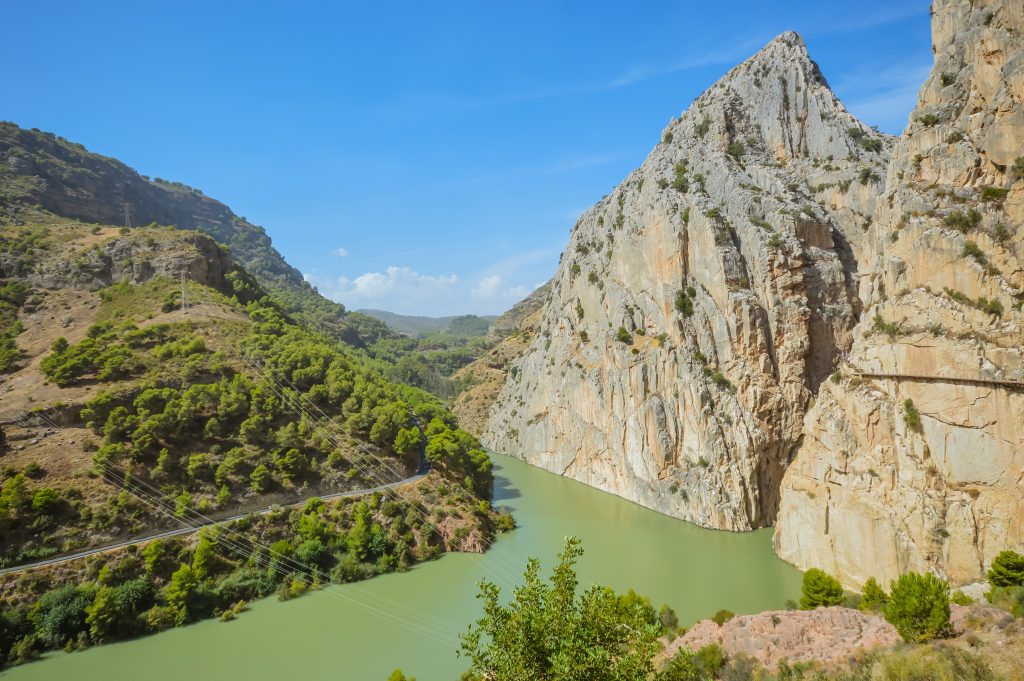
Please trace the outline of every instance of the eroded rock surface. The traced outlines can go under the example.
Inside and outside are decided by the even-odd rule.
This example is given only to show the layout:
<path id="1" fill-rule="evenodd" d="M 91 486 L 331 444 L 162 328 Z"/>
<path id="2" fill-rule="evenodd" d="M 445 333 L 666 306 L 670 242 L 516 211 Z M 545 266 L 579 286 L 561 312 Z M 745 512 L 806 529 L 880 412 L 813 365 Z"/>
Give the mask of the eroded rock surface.
<path id="1" fill-rule="evenodd" d="M 848 347 L 861 306 L 857 293 L 856 257 L 894 141 L 860 124 L 837 100 L 798 35 L 787 32 L 729 73 L 664 130 L 662 139 L 643 164 L 577 222 L 527 347 L 511 366 L 482 432 L 485 443 L 495 449 L 703 526 L 743 531 L 774 522 L 781 478 L 800 441 L 803 417 L 816 389 Z"/>
<path id="2" fill-rule="evenodd" d="M 879 616 L 844 607 L 829 607 L 808 611 L 774 611 L 734 617 L 721 626 L 710 620 L 702 620 L 666 647 L 665 656 L 670 658 L 682 647 L 698 650 L 706 645 L 719 644 L 731 657 L 742 653 L 752 657 L 771 670 L 784 660 L 791 664 L 802 662 L 815 662 L 827 665 L 846 661 L 851 656 L 859 652 L 894 646 L 902 641 L 895 628 Z"/>
<path id="3" fill-rule="evenodd" d="M 850 352 L 834 381 L 826 381 L 805 422 L 803 446 L 784 477 L 775 543 L 779 555 L 802 568 L 817 566 L 839 575 L 845 584 L 856 587 L 873 575 L 884 584 L 907 570 L 933 571 L 958 584 L 979 580 L 998 551 L 1024 546 L 1024 391 L 1005 382 L 1024 381 L 1023 344 L 1024 171 L 1024 4 L 1016 0 L 963 1 L 939 0 L 933 3 L 934 67 L 894 153 L 871 226 L 864 239 L 859 293 L 865 309 Z"/>

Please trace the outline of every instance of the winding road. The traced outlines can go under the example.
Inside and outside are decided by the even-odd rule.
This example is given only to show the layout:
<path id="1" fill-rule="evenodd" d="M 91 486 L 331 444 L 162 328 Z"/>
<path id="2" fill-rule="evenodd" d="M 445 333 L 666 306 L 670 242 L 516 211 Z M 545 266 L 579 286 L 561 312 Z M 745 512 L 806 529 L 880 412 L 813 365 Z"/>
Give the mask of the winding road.
<path id="1" fill-rule="evenodd" d="M 237 514 L 228 517 L 189 524 L 181 528 L 136 536 L 129 539 L 68 554 L 53 557 L 38 561 L 0 569 L 0 575 L 25 571 L 41 567 L 63 563 L 137 544 L 164 538 L 193 533 L 205 527 L 231 523 L 252 514 L 263 515 L 272 512 L 273 506 L 260 510 Z M 365 495 L 414 483 L 426 477 L 430 470 L 428 465 L 422 462 L 420 468 L 415 475 L 390 483 L 370 488 L 341 492 L 325 495 L 314 495 L 276 506 L 284 508 L 298 506 L 313 498 L 328 500 Z"/>

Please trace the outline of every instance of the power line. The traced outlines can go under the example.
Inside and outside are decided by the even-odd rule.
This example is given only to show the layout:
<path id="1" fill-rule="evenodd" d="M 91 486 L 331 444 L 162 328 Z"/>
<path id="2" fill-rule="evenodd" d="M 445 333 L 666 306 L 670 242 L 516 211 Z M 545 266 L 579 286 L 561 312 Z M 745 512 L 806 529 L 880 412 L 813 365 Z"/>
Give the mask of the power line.
<path id="1" fill-rule="evenodd" d="M 458 643 L 451 635 L 462 631 L 451 622 L 398 604 L 384 597 L 373 594 L 353 594 L 337 590 L 325 589 L 325 593 L 331 594 L 387 620 L 448 645 Z M 216 522 L 190 506 L 185 511 L 207 522 L 203 524 L 193 524 L 170 509 L 175 502 L 166 494 L 161 493 L 143 480 L 133 476 L 130 471 L 111 462 L 94 462 L 109 480 L 151 509 L 185 526 L 199 531 Z M 241 554 L 246 560 L 253 559 L 262 567 L 273 569 L 287 578 L 299 575 L 310 578 L 311 582 L 315 582 L 319 574 L 306 565 L 224 525 L 217 525 L 220 530 L 234 536 L 227 538 L 219 534 L 214 540 Z M 44 420 L 55 429 L 60 428 L 42 413 L 25 413 L 26 415 Z M 386 607 L 401 611 L 401 616 L 383 611 L 379 607 Z M 447 631 L 447 635 L 438 634 L 432 629 L 439 627 Z M 408 618 L 421 620 L 421 623 L 409 622 Z M 372 600 L 378 600 L 383 606 L 373 605 Z"/>

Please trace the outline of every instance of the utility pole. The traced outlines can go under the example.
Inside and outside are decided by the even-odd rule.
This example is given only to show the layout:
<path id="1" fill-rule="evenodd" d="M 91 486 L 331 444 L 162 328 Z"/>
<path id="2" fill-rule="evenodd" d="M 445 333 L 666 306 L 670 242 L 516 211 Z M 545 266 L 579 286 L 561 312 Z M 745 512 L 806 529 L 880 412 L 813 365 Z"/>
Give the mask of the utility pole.
<path id="1" fill-rule="evenodd" d="M 181 308 L 184 314 L 187 316 L 188 303 L 187 302 L 186 277 L 185 272 L 183 269 L 181 272 Z"/>
<path id="2" fill-rule="evenodd" d="M 130 229 L 132 225 L 131 224 L 132 205 L 126 200 L 123 204 L 124 220 L 125 221 L 124 228 Z"/>

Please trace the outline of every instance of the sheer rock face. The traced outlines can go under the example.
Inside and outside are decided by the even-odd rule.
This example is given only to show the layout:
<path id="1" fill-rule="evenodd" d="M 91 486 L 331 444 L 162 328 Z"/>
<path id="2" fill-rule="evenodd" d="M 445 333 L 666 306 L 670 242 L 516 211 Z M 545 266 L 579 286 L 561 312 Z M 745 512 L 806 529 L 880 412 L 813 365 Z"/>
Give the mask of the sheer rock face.
<path id="1" fill-rule="evenodd" d="M 805 422 L 803 445 L 785 475 L 775 541 L 779 555 L 803 568 L 817 566 L 839 575 L 843 582 L 856 588 L 873 575 L 884 584 L 906 570 L 934 571 L 956 583 L 977 581 L 1000 550 L 1024 546 L 1024 392 L 995 384 L 975 384 L 954 379 L 1024 380 L 1022 292 L 1024 285 L 1024 170 L 1012 167 L 1024 153 L 1024 5 L 1018 0 L 936 1 L 933 5 L 934 65 L 909 124 L 894 151 L 883 194 L 862 248 L 860 296 L 866 307 L 839 382 L 826 381 Z M 894 378 L 891 374 L 946 377 L 928 381 Z M 920 413 L 920 426 L 908 425 L 907 411 Z M 859 377 L 858 373 L 881 374 L 886 377 Z"/>
<path id="2" fill-rule="evenodd" d="M 624 182 L 581 217 L 574 229 L 527 348 L 514 362 L 489 414 L 482 438 L 490 447 L 705 527 L 745 530 L 774 522 L 782 474 L 800 441 L 803 416 L 814 392 L 848 346 L 861 305 L 857 296 L 856 257 L 893 141 L 861 124 L 837 101 L 797 34 L 786 33 L 725 76 L 664 130 L 663 140 Z"/>

